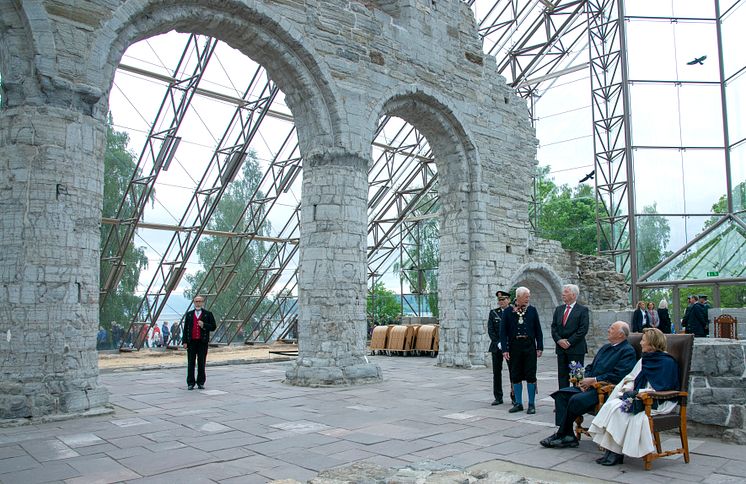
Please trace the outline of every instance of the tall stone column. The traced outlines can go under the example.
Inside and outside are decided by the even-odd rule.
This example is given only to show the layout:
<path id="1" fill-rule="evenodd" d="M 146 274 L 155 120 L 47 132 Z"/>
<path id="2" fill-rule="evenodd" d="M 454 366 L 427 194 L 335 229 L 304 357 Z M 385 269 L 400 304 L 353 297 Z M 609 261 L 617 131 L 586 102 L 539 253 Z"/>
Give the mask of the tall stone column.
<path id="1" fill-rule="evenodd" d="M 381 369 L 376 365 L 368 362 L 366 355 L 367 325 L 365 315 L 366 296 L 367 240 L 367 172 L 368 160 L 363 156 L 335 150 L 330 150 L 321 154 L 304 158 L 300 245 L 299 294 L 300 311 L 299 328 L 299 355 L 297 361 L 286 373 L 286 383 L 305 386 L 326 386 L 376 382 L 381 380 Z"/>
<path id="2" fill-rule="evenodd" d="M 106 134 L 103 122 L 74 109 L 49 106 L 20 105 L 0 110 L 0 285 L 0 418 L 30 417 L 56 413 L 76 413 L 102 406 L 108 401 L 108 392 L 99 384 L 95 338 L 98 322 L 99 260 L 99 229 L 102 203 L 103 157 Z"/>

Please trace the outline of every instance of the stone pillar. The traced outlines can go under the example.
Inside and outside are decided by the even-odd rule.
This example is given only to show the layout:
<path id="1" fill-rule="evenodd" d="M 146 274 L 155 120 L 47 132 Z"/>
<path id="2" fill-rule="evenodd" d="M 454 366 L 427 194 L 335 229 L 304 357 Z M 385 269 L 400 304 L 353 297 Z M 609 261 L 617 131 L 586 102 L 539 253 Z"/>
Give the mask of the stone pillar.
<path id="1" fill-rule="evenodd" d="M 102 203 L 103 155 L 106 135 L 104 123 L 74 109 L 45 106 L 20 105 L 0 111 L 0 305 L 0 418 L 32 417 L 55 413 L 77 413 L 104 405 L 108 400 L 108 392 L 99 385 L 95 338 L 98 322 L 99 260 L 99 229 Z"/>
<path id="2" fill-rule="evenodd" d="M 300 245 L 299 296 L 300 309 L 299 330 L 299 357 L 286 374 L 286 383 L 305 386 L 322 386 L 377 382 L 382 380 L 380 367 L 367 361 L 367 327 L 365 313 L 366 298 L 367 238 L 367 158 L 346 152 L 330 151 L 304 158 Z"/>

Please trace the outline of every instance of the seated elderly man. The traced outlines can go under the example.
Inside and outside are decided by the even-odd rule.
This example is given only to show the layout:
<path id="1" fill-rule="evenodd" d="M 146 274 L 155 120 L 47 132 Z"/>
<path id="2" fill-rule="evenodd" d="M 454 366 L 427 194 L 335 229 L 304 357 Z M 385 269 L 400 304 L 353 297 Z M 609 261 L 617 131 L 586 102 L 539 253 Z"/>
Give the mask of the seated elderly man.
<path id="1" fill-rule="evenodd" d="M 576 418 L 594 409 L 598 403 L 598 396 L 593 384 L 600 381 L 616 384 L 633 369 L 636 362 L 636 354 L 634 349 L 627 340 L 630 330 L 628 324 L 622 321 L 617 321 L 610 326 L 607 333 L 608 343 L 600 348 L 591 364 L 586 366 L 584 378 L 579 382 L 579 387 L 569 387 L 561 389 L 551 395 L 555 400 L 555 422 L 559 427 L 556 433 L 544 439 L 540 442 L 542 446 L 553 448 L 578 447 L 579 443 L 572 428 Z"/>

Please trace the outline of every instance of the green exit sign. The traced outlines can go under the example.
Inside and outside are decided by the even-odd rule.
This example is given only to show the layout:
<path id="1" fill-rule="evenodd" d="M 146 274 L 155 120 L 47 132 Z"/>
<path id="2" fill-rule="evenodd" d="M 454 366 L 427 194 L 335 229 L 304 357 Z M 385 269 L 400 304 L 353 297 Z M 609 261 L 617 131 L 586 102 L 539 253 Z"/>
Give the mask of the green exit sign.
<path id="1" fill-rule="evenodd" d="M 707 277 L 715 277 L 719 276 L 719 272 L 717 271 L 709 271 L 711 272 L 707 272 Z"/>

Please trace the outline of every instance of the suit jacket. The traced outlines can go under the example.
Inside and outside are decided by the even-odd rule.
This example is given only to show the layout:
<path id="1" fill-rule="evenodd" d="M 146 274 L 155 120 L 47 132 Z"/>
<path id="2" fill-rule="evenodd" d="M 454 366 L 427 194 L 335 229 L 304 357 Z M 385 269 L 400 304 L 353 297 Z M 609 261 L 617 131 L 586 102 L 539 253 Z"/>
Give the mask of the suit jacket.
<path id="1" fill-rule="evenodd" d="M 511 306 L 504 310 L 503 315 L 500 334 L 501 344 L 503 352 L 509 352 L 510 348 L 509 344 L 514 338 L 517 333 L 518 322 L 519 318 L 513 307 Z M 526 307 L 526 312 L 523 317 L 524 322 L 529 339 L 535 342 L 536 349 L 543 351 L 543 335 L 539 318 L 538 312 L 532 305 Z"/>
<path id="2" fill-rule="evenodd" d="M 609 343 L 601 347 L 591 363 L 585 369 L 585 377 L 594 377 L 599 381 L 605 381 L 614 384 L 618 383 L 632 370 L 636 363 L 637 359 L 636 353 L 634 349 L 628 341 L 624 340 L 615 346 Z"/>
<path id="3" fill-rule="evenodd" d="M 577 301 L 568 315 L 565 326 L 562 321 L 566 307 L 564 304 L 557 307 L 554 311 L 551 328 L 552 337 L 556 344 L 560 339 L 567 339 L 570 344 L 569 349 L 564 349 L 557 344 L 556 349 L 556 353 L 577 354 L 583 354 L 587 353 L 587 346 L 585 338 L 589 329 L 589 312 L 588 307 L 578 304 Z"/>
<path id="4" fill-rule="evenodd" d="M 204 342 L 209 342 L 209 332 L 216 330 L 216 323 L 213 314 L 203 308 L 201 312 L 199 320 L 204 323 L 200 333 L 200 340 Z M 183 328 L 182 343 L 188 343 L 191 339 L 194 314 L 194 310 L 189 310 L 184 317 Z"/>
<path id="5" fill-rule="evenodd" d="M 487 326 L 489 335 L 491 342 L 489 348 L 489 352 L 493 353 L 498 352 L 502 353 L 500 345 L 500 327 L 502 324 L 503 309 L 499 307 L 490 310 Z"/>
<path id="6" fill-rule="evenodd" d="M 686 333 L 690 333 L 695 335 L 695 337 L 705 337 L 709 333 L 707 314 L 707 308 L 698 302 L 689 307 L 686 312 L 684 317 L 686 328 Z"/>
<path id="7" fill-rule="evenodd" d="M 652 327 L 650 323 L 650 317 L 646 310 L 645 311 L 646 320 L 643 324 L 643 310 L 638 308 L 633 312 L 632 323 L 632 332 L 641 333 L 644 328 Z"/>

